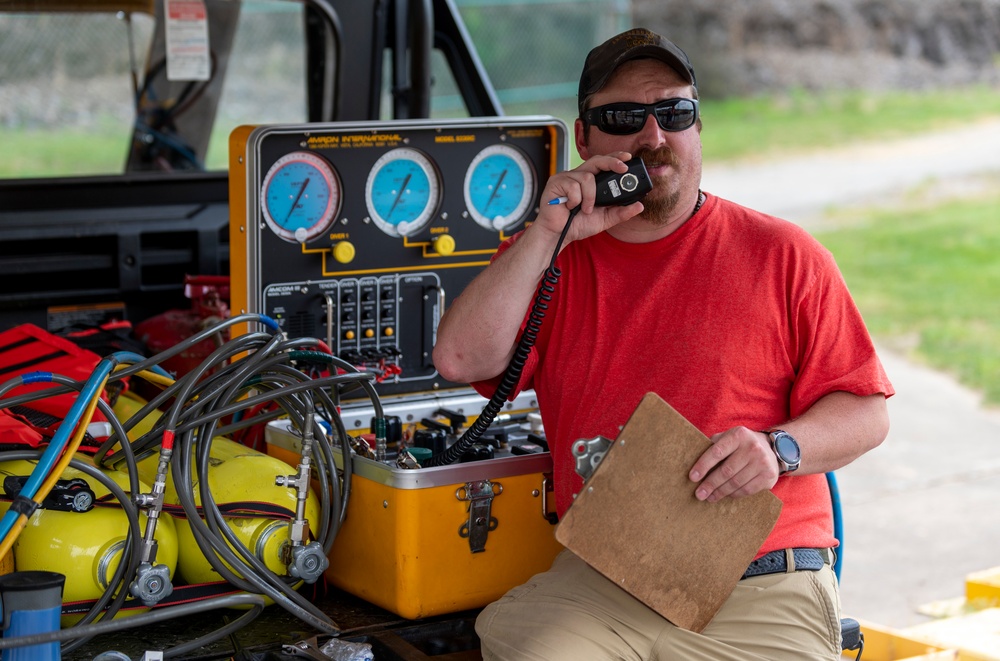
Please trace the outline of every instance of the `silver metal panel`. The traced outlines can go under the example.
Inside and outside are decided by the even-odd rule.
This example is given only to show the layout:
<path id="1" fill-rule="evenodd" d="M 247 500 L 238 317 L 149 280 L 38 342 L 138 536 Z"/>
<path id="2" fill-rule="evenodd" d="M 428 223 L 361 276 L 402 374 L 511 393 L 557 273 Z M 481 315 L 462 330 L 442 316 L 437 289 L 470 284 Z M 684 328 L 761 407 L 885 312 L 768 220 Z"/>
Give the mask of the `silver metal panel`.
<path id="1" fill-rule="evenodd" d="M 472 388 L 442 393 L 423 393 L 392 398 L 382 398 L 384 416 L 399 416 L 404 423 L 418 422 L 423 418 L 432 418 L 436 410 L 443 408 L 461 413 L 469 417 L 477 416 L 489 401 L 477 393 Z M 345 404 L 341 413 L 345 427 L 348 431 L 368 428 L 375 413 L 373 408 L 365 399 L 357 402 Z M 537 400 L 534 390 L 527 390 L 520 393 L 513 402 L 505 402 L 505 411 L 524 411 L 537 409 Z"/>
<path id="2" fill-rule="evenodd" d="M 485 479 L 495 479 L 526 474 L 550 472 L 552 468 L 551 456 L 547 453 L 501 457 L 488 460 L 417 469 L 398 469 L 394 464 L 386 464 L 353 455 L 352 460 L 354 474 L 384 485 L 399 489 L 421 489 L 456 484 Z M 301 453 L 301 438 L 288 419 L 282 419 L 269 422 L 265 430 L 265 442 L 295 453 Z M 342 452 L 336 452 L 335 458 L 339 469 L 343 466 Z"/>

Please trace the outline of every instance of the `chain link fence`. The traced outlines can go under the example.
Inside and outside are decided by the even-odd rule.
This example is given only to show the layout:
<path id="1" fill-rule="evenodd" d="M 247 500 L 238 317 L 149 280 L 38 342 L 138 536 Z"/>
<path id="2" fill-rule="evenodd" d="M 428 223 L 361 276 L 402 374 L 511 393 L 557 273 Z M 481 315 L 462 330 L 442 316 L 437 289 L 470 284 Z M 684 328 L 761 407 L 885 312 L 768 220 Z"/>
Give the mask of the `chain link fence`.
<path id="1" fill-rule="evenodd" d="M 571 119 L 575 117 L 578 81 L 585 57 L 591 48 L 617 33 L 631 27 L 631 0 L 569 0 L 562 2 L 538 0 L 458 0 L 456 4 L 506 113 L 511 114 L 549 114 Z"/>
<path id="2" fill-rule="evenodd" d="M 153 20 L 150 16 L 103 13 L 27 14 L 0 12 L 0 142 L 6 157 L 0 165 L 0 177 L 120 173 L 131 136 L 136 90 L 142 88 L 142 70 L 153 39 Z M 576 86 L 584 58 L 592 46 L 631 25 L 631 0 L 455 0 L 455 5 L 507 115 L 550 114 L 571 123 L 576 113 Z M 305 70 L 302 62 L 303 24 L 300 4 L 273 0 L 244 0 L 206 165 L 211 169 L 226 168 L 227 135 L 236 125 L 305 121 Z M 452 117 L 467 114 L 443 56 L 435 52 L 432 117 Z M 60 141 L 59 148 L 40 149 L 41 141 Z M 382 118 L 391 111 L 387 89 Z"/>

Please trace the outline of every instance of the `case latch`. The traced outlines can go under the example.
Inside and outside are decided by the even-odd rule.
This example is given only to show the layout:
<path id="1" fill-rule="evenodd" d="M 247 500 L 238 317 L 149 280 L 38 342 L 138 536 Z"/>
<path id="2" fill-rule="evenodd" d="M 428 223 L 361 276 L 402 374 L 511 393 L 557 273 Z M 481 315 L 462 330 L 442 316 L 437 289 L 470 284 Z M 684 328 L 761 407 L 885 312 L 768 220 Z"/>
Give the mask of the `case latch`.
<path id="1" fill-rule="evenodd" d="M 476 553 L 484 551 L 489 532 L 496 529 L 498 525 L 498 520 L 490 515 L 493 497 L 501 495 L 503 488 L 499 482 L 495 484 L 488 480 L 469 482 L 463 487 L 459 487 L 456 491 L 456 498 L 461 501 L 469 501 L 469 520 L 462 524 L 459 530 L 459 535 L 464 538 L 468 538 L 471 552 Z"/>

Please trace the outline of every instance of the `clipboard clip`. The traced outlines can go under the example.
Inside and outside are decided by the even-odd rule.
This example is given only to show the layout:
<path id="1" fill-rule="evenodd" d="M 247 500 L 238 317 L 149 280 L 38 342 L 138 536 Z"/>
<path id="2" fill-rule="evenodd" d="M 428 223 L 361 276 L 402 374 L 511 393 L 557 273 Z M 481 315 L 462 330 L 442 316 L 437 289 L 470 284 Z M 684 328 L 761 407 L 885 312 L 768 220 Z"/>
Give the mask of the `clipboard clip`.
<path id="1" fill-rule="evenodd" d="M 589 439 L 579 439 L 573 443 L 572 453 L 576 460 L 576 472 L 585 480 L 589 479 L 598 466 L 613 443 L 611 439 L 599 435 Z"/>

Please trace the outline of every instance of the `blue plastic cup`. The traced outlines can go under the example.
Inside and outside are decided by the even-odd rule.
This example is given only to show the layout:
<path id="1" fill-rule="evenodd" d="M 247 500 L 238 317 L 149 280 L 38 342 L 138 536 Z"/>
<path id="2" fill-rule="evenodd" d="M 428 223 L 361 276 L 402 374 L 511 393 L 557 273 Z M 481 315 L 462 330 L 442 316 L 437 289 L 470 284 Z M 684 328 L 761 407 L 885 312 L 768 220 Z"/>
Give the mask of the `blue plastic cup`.
<path id="1" fill-rule="evenodd" d="M 65 576 L 59 573 L 44 571 L 24 571 L 0 576 L 0 607 L 2 611 L 3 639 L 53 632 L 60 629 L 62 598 Z M 3 650 L 2 661 L 61 661 L 60 642 L 52 642 L 11 648 Z"/>

